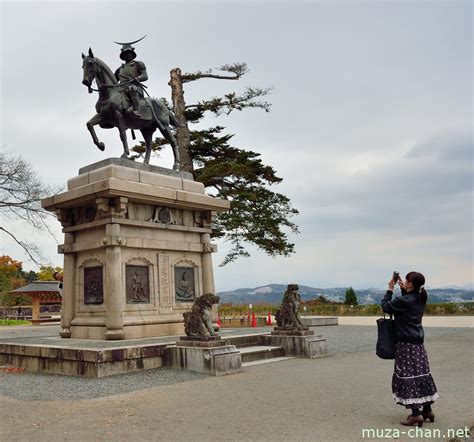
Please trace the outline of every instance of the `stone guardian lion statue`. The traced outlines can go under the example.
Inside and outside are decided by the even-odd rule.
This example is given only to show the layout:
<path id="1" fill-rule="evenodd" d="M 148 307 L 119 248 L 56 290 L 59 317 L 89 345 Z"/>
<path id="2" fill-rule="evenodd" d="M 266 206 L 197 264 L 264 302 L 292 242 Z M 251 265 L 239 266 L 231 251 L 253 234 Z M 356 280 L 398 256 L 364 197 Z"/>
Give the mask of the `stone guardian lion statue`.
<path id="1" fill-rule="evenodd" d="M 194 303 L 190 311 L 183 314 L 184 318 L 185 330 L 186 335 L 199 337 L 208 336 L 216 336 L 212 323 L 211 314 L 212 304 L 219 304 L 219 297 L 211 293 L 207 293 L 197 298 Z"/>
<path id="2" fill-rule="evenodd" d="M 299 288 L 298 284 L 289 284 L 284 294 L 281 306 L 279 310 L 277 310 L 275 316 L 278 327 L 281 330 L 308 330 L 308 328 L 302 324 L 299 314 L 299 307 L 301 300 L 301 298 L 298 292 Z"/>

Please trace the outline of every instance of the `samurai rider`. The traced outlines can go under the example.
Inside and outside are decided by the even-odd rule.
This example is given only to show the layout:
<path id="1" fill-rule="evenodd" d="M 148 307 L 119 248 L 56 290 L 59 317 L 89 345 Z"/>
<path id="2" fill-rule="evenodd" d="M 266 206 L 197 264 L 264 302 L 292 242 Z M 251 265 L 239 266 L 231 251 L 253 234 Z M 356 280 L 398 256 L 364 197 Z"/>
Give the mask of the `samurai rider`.
<path id="1" fill-rule="evenodd" d="M 144 38 L 144 37 L 136 41 L 128 43 L 115 42 L 122 45 L 120 56 L 121 59 L 125 61 L 115 72 L 115 76 L 118 82 L 123 85 L 125 93 L 130 102 L 130 105 L 125 112 L 141 119 L 142 115 L 139 111 L 139 100 L 144 98 L 143 85 L 140 83 L 148 80 L 148 76 L 145 65 L 143 62 L 136 60 L 136 56 L 135 48 L 131 46 Z"/>

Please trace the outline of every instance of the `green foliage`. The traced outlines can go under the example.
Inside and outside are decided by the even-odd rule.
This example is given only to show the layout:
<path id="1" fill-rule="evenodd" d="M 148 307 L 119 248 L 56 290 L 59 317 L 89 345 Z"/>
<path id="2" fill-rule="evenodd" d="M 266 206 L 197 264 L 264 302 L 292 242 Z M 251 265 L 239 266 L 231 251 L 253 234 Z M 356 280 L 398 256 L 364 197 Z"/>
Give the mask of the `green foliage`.
<path id="1" fill-rule="evenodd" d="M 5 297 L 10 297 L 9 292 L 14 289 L 14 280 L 19 278 L 21 275 L 22 263 L 13 259 L 10 256 L 4 255 L 0 257 L 0 295 L 3 302 Z"/>
<path id="2" fill-rule="evenodd" d="M 364 309 L 364 314 L 371 315 L 382 315 L 383 313 L 381 306 L 382 305 L 374 304 L 369 304 L 371 305 L 358 306 Z"/>
<path id="3" fill-rule="evenodd" d="M 268 188 L 283 181 L 271 166 L 264 165 L 258 153 L 229 145 L 233 135 L 223 133 L 224 128 L 220 126 L 192 131 L 185 126 L 179 129 L 190 137 L 181 137 L 182 140 L 190 140 L 189 146 L 187 141 L 181 141 L 179 148 L 189 153 L 195 180 L 202 182 L 210 193 L 216 197 L 226 199 L 232 203 L 230 211 L 218 214 L 213 225 L 213 237 L 222 239 L 231 243 L 231 248 L 221 265 L 225 265 L 241 257 L 249 257 L 247 247 L 250 243 L 271 256 L 287 256 L 294 252 L 294 244 L 287 237 L 286 231 L 298 233 L 297 225 L 289 219 L 299 212 L 291 206 L 290 199 L 284 195 Z M 179 114 L 184 115 L 188 123 L 199 123 L 209 112 L 216 116 L 229 114 L 249 108 L 257 108 L 269 112 L 271 104 L 261 99 L 270 93 L 270 89 L 247 87 L 242 93 L 230 92 L 221 97 L 216 97 L 202 100 L 179 109 Z M 212 70 L 181 74 L 181 84 L 203 79 L 238 80 L 249 71 L 246 63 L 235 63 L 221 66 L 216 73 Z M 163 138 L 157 137 L 153 145 L 154 152 L 159 152 L 168 142 Z M 132 148 L 137 157 L 142 155 L 145 149 L 144 142 Z"/>
<path id="4" fill-rule="evenodd" d="M 455 303 L 445 303 L 431 304 L 427 303 L 425 311 L 428 314 L 459 314 L 466 313 L 465 309 L 462 305 L 460 306 Z M 471 304 L 471 315 L 474 310 L 474 305 Z"/>
<path id="5" fill-rule="evenodd" d="M 252 101 L 255 99 L 267 95 L 270 91 L 270 89 L 261 89 L 248 87 L 243 94 L 239 95 L 234 92 L 229 93 L 221 97 L 215 97 L 211 99 L 201 101 L 194 105 L 186 106 L 186 111 L 185 115 L 187 120 L 191 122 L 197 122 L 204 117 L 205 112 L 211 112 L 218 116 L 223 114 L 228 115 L 234 110 L 241 111 L 247 108 L 260 108 L 268 112 L 270 111 L 271 104 L 266 101 Z"/>
<path id="6" fill-rule="evenodd" d="M 231 64 L 226 64 L 216 69 L 222 73 L 215 73 L 213 69 L 209 69 L 205 71 L 198 71 L 191 73 L 186 73 L 182 74 L 182 82 L 185 83 L 197 80 L 203 78 L 215 78 L 237 80 L 248 72 L 248 67 L 246 63 L 238 62 Z"/>
<path id="7" fill-rule="evenodd" d="M 10 291 L 25 285 L 26 281 L 23 277 L 22 262 L 15 260 L 8 255 L 4 255 L 0 257 L 0 305 L 9 306 L 23 304 L 29 304 L 30 302 L 29 298 L 10 294 Z"/>
<path id="8" fill-rule="evenodd" d="M 218 215 L 213 225 L 213 237 L 221 238 L 231 243 L 232 247 L 222 263 L 224 265 L 235 260 L 240 256 L 250 256 L 242 243 L 252 243 L 271 256 L 281 255 L 286 256 L 294 252 L 294 244 L 289 241 L 281 227 L 288 227 L 294 234 L 298 232 L 297 226 L 288 219 L 299 212 L 291 206 L 290 200 L 286 196 L 272 191 L 267 187 L 282 181 L 272 167 L 263 164 L 258 153 L 235 148 L 228 143 L 233 135 L 221 135 L 223 128 L 218 126 L 207 130 L 191 132 L 191 153 L 196 165 L 194 174 L 196 180 L 202 182 L 214 196 L 231 201 L 231 210 Z"/>
<path id="9" fill-rule="evenodd" d="M 247 316 L 249 312 L 253 312 L 257 315 L 267 315 L 269 311 L 274 314 L 279 307 L 279 306 L 268 304 L 254 304 L 250 311 L 248 304 L 231 304 L 223 304 L 219 305 L 219 313 L 221 317 L 227 316 L 238 317 Z"/>
<path id="10" fill-rule="evenodd" d="M 213 224 L 213 237 L 230 242 L 232 246 L 221 265 L 225 265 L 241 257 L 250 256 L 244 244 L 252 244 L 271 256 L 287 256 L 294 252 L 294 245 L 288 238 L 283 229 L 287 228 L 294 233 L 298 233 L 298 226 L 289 219 L 299 213 L 292 206 L 289 198 L 279 193 L 271 191 L 269 187 L 282 181 L 271 166 L 264 165 L 258 153 L 233 147 L 228 143 L 234 135 L 222 134 L 224 127 L 218 126 L 207 130 L 191 131 L 190 136 L 191 140 L 190 151 L 195 164 L 194 178 L 204 184 L 211 195 L 231 201 L 231 210 L 218 214 Z M 154 148 L 160 150 L 166 142 L 161 138 L 157 138 L 154 143 Z"/>
<path id="11" fill-rule="evenodd" d="M 55 272 L 62 272 L 62 268 L 58 266 L 57 267 L 47 266 L 40 266 L 40 270 L 37 274 L 37 279 L 43 281 L 52 281 L 54 280 L 53 275 Z"/>
<path id="12" fill-rule="evenodd" d="M 344 304 L 349 305 L 358 305 L 357 297 L 352 287 L 350 287 L 346 290 L 345 295 L 345 299 Z"/>
<path id="13" fill-rule="evenodd" d="M 28 325 L 32 323 L 30 321 L 22 320 L 3 319 L 0 319 L 0 326 L 9 326 L 24 325 Z"/>
<path id="14" fill-rule="evenodd" d="M 38 280 L 38 276 L 36 272 L 32 271 L 26 272 L 22 271 L 22 278 L 25 279 L 26 283 L 29 284 L 30 284 L 35 281 Z"/>
<path id="15" fill-rule="evenodd" d="M 314 299 L 311 299 L 302 303 L 303 304 L 307 306 L 310 306 L 322 304 L 339 304 L 336 302 L 328 299 L 323 295 L 321 295 Z"/>
<path id="16" fill-rule="evenodd" d="M 316 299 L 304 303 L 307 309 L 305 313 L 301 304 L 300 313 L 308 315 L 322 315 L 343 316 L 347 315 L 366 316 L 383 316 L 381 306 L 377 304 L 355 305 L 353 306 L 342 303 L 337 303 L 333 302 L 325 303 L 320 302 Z M 442 303 L 440 304 L 426 304 L 425 315 L 474 315 L 474 303 Z M 239 318 L 242 316 L 246 316 L 249 310 L 248 304 L 220 304 L 219 311 L 221 316 L 234 317 Z M 280 307 L 276 305 L 258 304 L 254 304 L 252 310 L 259 315 L 266 315 L 269 311 L 273 314 Z"/>

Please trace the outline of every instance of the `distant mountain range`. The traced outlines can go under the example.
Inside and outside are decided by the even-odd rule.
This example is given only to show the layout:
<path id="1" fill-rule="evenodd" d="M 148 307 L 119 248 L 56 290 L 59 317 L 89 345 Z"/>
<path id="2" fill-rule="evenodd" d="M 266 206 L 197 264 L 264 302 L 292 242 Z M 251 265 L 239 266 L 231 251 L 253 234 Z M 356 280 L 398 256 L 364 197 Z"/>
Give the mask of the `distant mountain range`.
<path id="1" fill-rule="evenodd" d="M 447 289 L 466 290 L 470 291 L 474 290 L 474 283 L 467 283 L 460 286 L 458 285 L 451 285 L 440 287 L 438 288 L 443 289 Z"/>
<path id="2" fill-rule="evenodd" d="M 270 284 L 254 288 L 242 288 L 231 291 L 219 292 L 220 303 L 245 304 L 279 304 L 288 285 L 280 284 Z M 442 302 L 465 302 L 474 301 L 474 291 L 461 288 L 438 288 L 436 289 L 428 289 L 429 302 L 433 303 Z M 303 301 L 314 299 L 322 295 L 332 301 L 344 302 L 345 297 L 345 292 L 348 287 L 328 288 L 317 288 L 299 285 L 299 292 Z M 355 290 L 359 304 L 371 304 L 380 302 L 386 290 L 373 288 Z"/>

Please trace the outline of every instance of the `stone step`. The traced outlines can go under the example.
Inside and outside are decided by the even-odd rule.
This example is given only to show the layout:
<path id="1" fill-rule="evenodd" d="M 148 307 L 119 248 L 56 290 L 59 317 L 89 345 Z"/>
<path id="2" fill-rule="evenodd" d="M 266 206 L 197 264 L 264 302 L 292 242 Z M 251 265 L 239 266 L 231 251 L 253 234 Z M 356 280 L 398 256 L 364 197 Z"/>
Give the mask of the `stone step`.
<path id="1" fill-rule="evenodd" d="M 242 333 L 237 335 L 229 336 L 223 336 L 230 345 L 234 345 L 238 348 L 266 345 L 268 343 L 265 342 L 267 333 L 269 336 L 270 332 L 262 334 L 263 333 Z"/>
<path id="2" fill-rule="evenodd" d="M 259 346 L 252 346 L 242 347 L 238 349 L 241 354 L 242 363 L 245 363 L 260 360 L 283 357 L 284 355 L 284 351 L 282 347 L 278 346 L 257 345 Z"/>
<path id="3" fill-rule="evenodd" d="M 264 359 L 247 362 L 242 363 L 242 368 L 247 367 L 264 364 L 289 360 L 291 359 L 295 359 L 295 357 L 288 356 L 286 357 L 279 357 Z"/>

